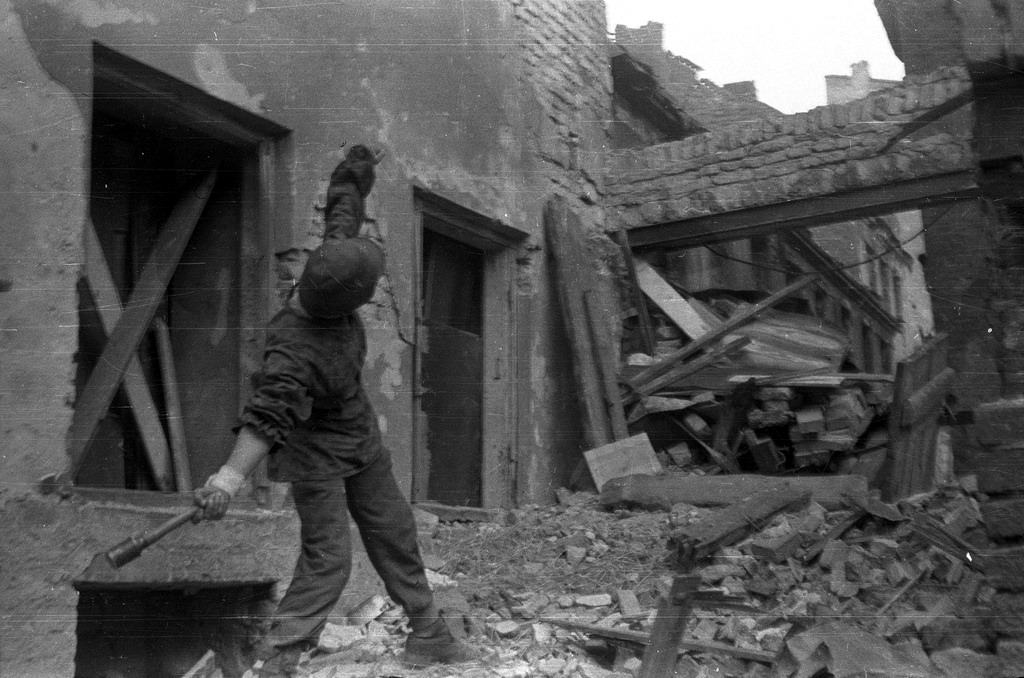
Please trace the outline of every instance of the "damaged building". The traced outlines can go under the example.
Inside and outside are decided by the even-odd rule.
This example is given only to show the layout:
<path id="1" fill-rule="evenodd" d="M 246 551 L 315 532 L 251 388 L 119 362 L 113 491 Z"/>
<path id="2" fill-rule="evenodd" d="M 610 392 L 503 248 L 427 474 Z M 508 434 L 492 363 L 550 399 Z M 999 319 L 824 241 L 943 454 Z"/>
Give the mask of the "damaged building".
<path id="1" fill-rule="evenodd" d="M 285 490 L 258 471 L 226 520 L 179 531 L 116 571 L 92 558 L 137 530 L 154 527 L 190 505 L 190 492 L 223 462 L 261 350 L 261 332 L 319 237 L 328 176 L 347 146 L 363 142 L 387 150 L 368 208 L 369 225 L 385 242 L 387 270 L 362 314 L 370 342 L 364 377 L 401 485 L 414 502 L 496 509 L 553 502 L 557 489 L 591 482 L 583 453 L 643 433 L 666 455 L 674 441 L 644 424 L 643 397 L 662 394 L 721 409 L 750 377 L 824 378 L 847 372 L 896 389 L 865 390 L 866 405 L 913 403 L 882 443 L 863 446 L 869 423 L 847 442 L 828 439 L 795 409 L 781 458 L 758 432 L 692 439 L 696 456 L 746 451 L 747 459 L 727 459 L 722 470 L 828 470 L 838 450 L 891 500 L 930 488 L 941 416 L 963 470 L 1001 469 L 998 501 L 1012 502 L 1024 486 L 1019 470 L 1024 308 L 1021 259 L 1024 14 L 996 0 L 875 0 L 907 76 L 902 82 L 876 81 L 863 69 L 835 81 L 829 105 L 787 116 L 758 101 L 753 83 L 716 85 L 700 77 L 700 66 L 663 50 L 658 24 L 607 35 L 603 2 L 543 0 L 325 5 L 227 0 L 192 6 L 136 0 L 106 3 L 14 0 L 0 3 L 5 50 L 2 90 L 5 252 L 0 270 L 2 461 L 2 675 L 183 675 L 210 647 L 223 667 L 236 667 L 291 568 L 298 527 Z M 359 557 L 345 604 L 377 589 L 368 562 Z M 706 362 L 684 374 L 663 359 L 702 352 Z"/>

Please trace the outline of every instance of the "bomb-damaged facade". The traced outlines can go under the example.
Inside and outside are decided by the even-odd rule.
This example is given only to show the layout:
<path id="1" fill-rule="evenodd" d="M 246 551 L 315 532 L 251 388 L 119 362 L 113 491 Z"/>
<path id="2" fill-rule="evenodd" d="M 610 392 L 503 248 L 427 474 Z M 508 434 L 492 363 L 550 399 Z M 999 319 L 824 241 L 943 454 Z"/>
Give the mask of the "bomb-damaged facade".
<path id="1" fill-rule="evenodd" d="M 278 306 L 319 235 L 329 172 L 352 143 L 385 148 L 365 225 L 385 242 L 386 271 L 371 302 L 361 310 L 370 343 L 364 378 L 402 485 L 412 499 L 495 508 L 550 501 L 578 468 L 588 435 L 547 232 L 555 200 L 585 241 L 612 342 L 628 344 L 629 293 L 619 232 L 625 230 L 635 252 L 772 234 L 790 224 L 826 221 L 953 199 L 964 230 L 982 228 L 977 199 L 998 188 L 994 206 L 1011 216 L 1020 193 L 1011 156 L 977 150 L 977 129 L 1015 149 L 1021 122 L 1002 93 L 1016 91 L 1012 72 L 973 64 L 1016 63 L 1018 52 L 975 55 L 971 31 L 1015 36 L 1021 19 L 986 11 L 979 0 L 960 32 L 946 31 L 931 61 L 914 51 L 907 82 L 859 101 L 786 117 L 751 100 L 749 87 L 718 87 L 694 77 L 662 84 L 642 44 L 611 44 L 602 2 L 354 3 L 328 8 L 301 3 L 213 2 L 197 7 L 141 0 L 106 3 L 15 0 L 3 4 L 5 157 L 2 370 L 4 637 L 0 673 L 40 677 L 110 669 L 97 647 L 112 629 L 88 624 L 112 606 L 152 615 L 159 609 L 225 610 L 224 618 L 195 631 L 228 662 L 240 645 L 213 640 L 257 633 L 246 625 L 289 576 L 296 527 L 283 488 L 256 474 L 243 500 L 222 523 L 180 531 L 119 571 L 102 569 L 92 555 L 189 505 L 184 489 L 203 482 L 229 452 L 232 428 L 260 353 L 260 327 Z M 965 404 L 1016 394 L 1015 296 L 986 312 L 997 336 L 983 335 L 937 308 L 936 330 L 953 330 L 952 365 L 985 355 L 985 374 L 971 373 Z M 199 641 L 180 647 L 157 635 L 119 650 L 123 669 L 158 660 L 163 671 L 187 670 Z M 896 333 L 862 289 L 853 293 L 878 340 Z M 879 7 L 899 55 L 901 38 L 891 21 L 913 22 L 905 2 Z M 939 262 L 929 283 L 964 296 L 971 286 Z M 358 562 L 350 595 L 354 599 L 375 586 L 366 562 Z M 837 192 L 859 209 L 836 214 L 823 206 Z M 857 155 L 827 142 L 837 135 L 864 140 Z M 804 158 L 783 153 L 806 142 Z M 985 107 L 972 99 L 982 86 Z"/>

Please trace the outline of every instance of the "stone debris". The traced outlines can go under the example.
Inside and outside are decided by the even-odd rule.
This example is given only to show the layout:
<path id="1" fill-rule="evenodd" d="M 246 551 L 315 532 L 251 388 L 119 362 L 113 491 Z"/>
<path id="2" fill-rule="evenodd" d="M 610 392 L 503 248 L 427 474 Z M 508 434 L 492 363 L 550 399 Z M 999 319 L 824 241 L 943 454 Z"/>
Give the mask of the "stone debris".
<path id="1" fill-rule="evenodd" d="M 913 678 L 1024 675 L 1024 593 L 1001 591 L 975 566 L 918 533 L 923 515 L 982 553 L 990 546 L 969 481 L 955 479 L 941 489 L 893 505 L 857 506 L 829 510 L 813 502 L 776 515 L 742 539 L 699 560 L 692 571 L 702 582 L 682 637 L 675 675 L 762 678 L 885 676 Z M 412 669 L 400 663 L 407 623 L 399 608 L 384 596 L 373 596 L 340 617 L 350 624 L 329 624 L 303 669 L 314 678 L 389 676 L 409 678 L 477 677 L 626 678 L 638 676 L 659 608 L 680 571 L 669 550 L 669 537 L 678 526 L 713 520 L 722 509 L 675 505 L 671 511 L 607 510 L 594 494 L 560 491 L 557 506 L 517 508 L 503 524 L 464 521 L 435 525 L 432 543 L 447 585 L 436 588 L 436 601 L 453 633 L 480 652 L 480 660 L 461 665 Z M 588 555 L 574 564 L 565 558 L 571 547 Z"/>

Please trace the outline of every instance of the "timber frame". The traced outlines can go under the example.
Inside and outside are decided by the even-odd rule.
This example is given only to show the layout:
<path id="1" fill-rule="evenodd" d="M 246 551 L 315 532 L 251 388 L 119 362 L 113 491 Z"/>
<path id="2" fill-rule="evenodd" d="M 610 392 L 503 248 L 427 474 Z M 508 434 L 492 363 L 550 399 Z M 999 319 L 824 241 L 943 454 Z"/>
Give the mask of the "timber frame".
<path id="1" fill-rule="evenodd" d="M 518 448 L 516 429 L 518 398 L 517 352 L 517 296 L 513 292 L 516 250 L 529 235 L 497 219 L 480 214 L 445 196 L 419 185 L 413 185 L 413 207 L 419 218 L 414 237 L 414 281 L 422 280 L 423 215 L 432 216 L 432 228 L 445 236 L 481 251 L 483 255 L 483 315 L 487 320 L 483 325 L 483 375 L 481 436 L 482 472 L 481 502 L 484 509 L 511 505 L 515 502 Z M 420 333 L 423 311 L 417 282 L 414 302 L 413 398 L 413 480 L 411 494 L 414 501 L 426 500 L 430 460 L 427 451 L 427 419 L 422 407 L 422 340 Z"/>
<path id="2" fill-rule="evenodd" d="M 130 122 L 140 118 L 152 123 L 191 130 L 244 151 L 241 218 L 239 250 L 241 288 L 257 290 L 257 298 L 241 306 L 239 348 L 239 398 L 244 401 L 251 387 L 248 377 L 260 360 L 260 332 L 274 303 L 274 278 L 275 225 L 290 213 L 284 158 L 290 151 L 288 128 L 212 96 L 200 89 L 94 41 L 92 67 L 94 88 L 89 101 Z M 124 303 L 123 312 L 110 334 L 101 359 L 76 401 L 74 415 L 67 437 L 68 465 L 62 472 L 42 478 L 40 490 L 70 489 L 100 419 L 104 416 L 153 317 L 153 312 L 175 270 L 216 179 L 216 169 L 211 170 L 199 187 L 182 198 L 168 222 L 166 238 L 157 243 L 143 273 L 152 283 L 142 284 Z M 262 467 L 253 478 L 258 489 L 267 485 Z M 104 105 L 104 99 L 113 100 L 115 105 Z M 188 490 L 186 485 L 177 487 L 179 492 Z"/>

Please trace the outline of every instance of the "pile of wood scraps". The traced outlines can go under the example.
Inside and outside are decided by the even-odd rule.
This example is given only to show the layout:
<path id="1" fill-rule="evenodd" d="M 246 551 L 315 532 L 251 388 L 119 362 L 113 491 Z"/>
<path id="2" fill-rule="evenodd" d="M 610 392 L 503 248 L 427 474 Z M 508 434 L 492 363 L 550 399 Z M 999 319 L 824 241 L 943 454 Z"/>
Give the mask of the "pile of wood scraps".
<path id="1" fill-rule="evenodd" d="M 646 262 L 636 260 L 637 284 L 658 312 L 672 321 L 688 341 L 658 356 L 632 355 L 622 373 L 625 390 L 622 399 L 631 433 L 645 432 L 670 464 L 681 466 L 708 461 L 726 472 L 751 471 L 772 474 L 809 470 L 816 472 L 842 470 L 874 477 L 885 460 L 888 441 L 884 420 L 893 394 L 893 375 L 840 372 L 851 346 L 843 335 L 810 316 L 780 311 L 777 305 L 815 284 L 816 276 L 806 275 L 756 304 L 739 304 L 724 300 L 709 305 L 683 295 Z"/>

